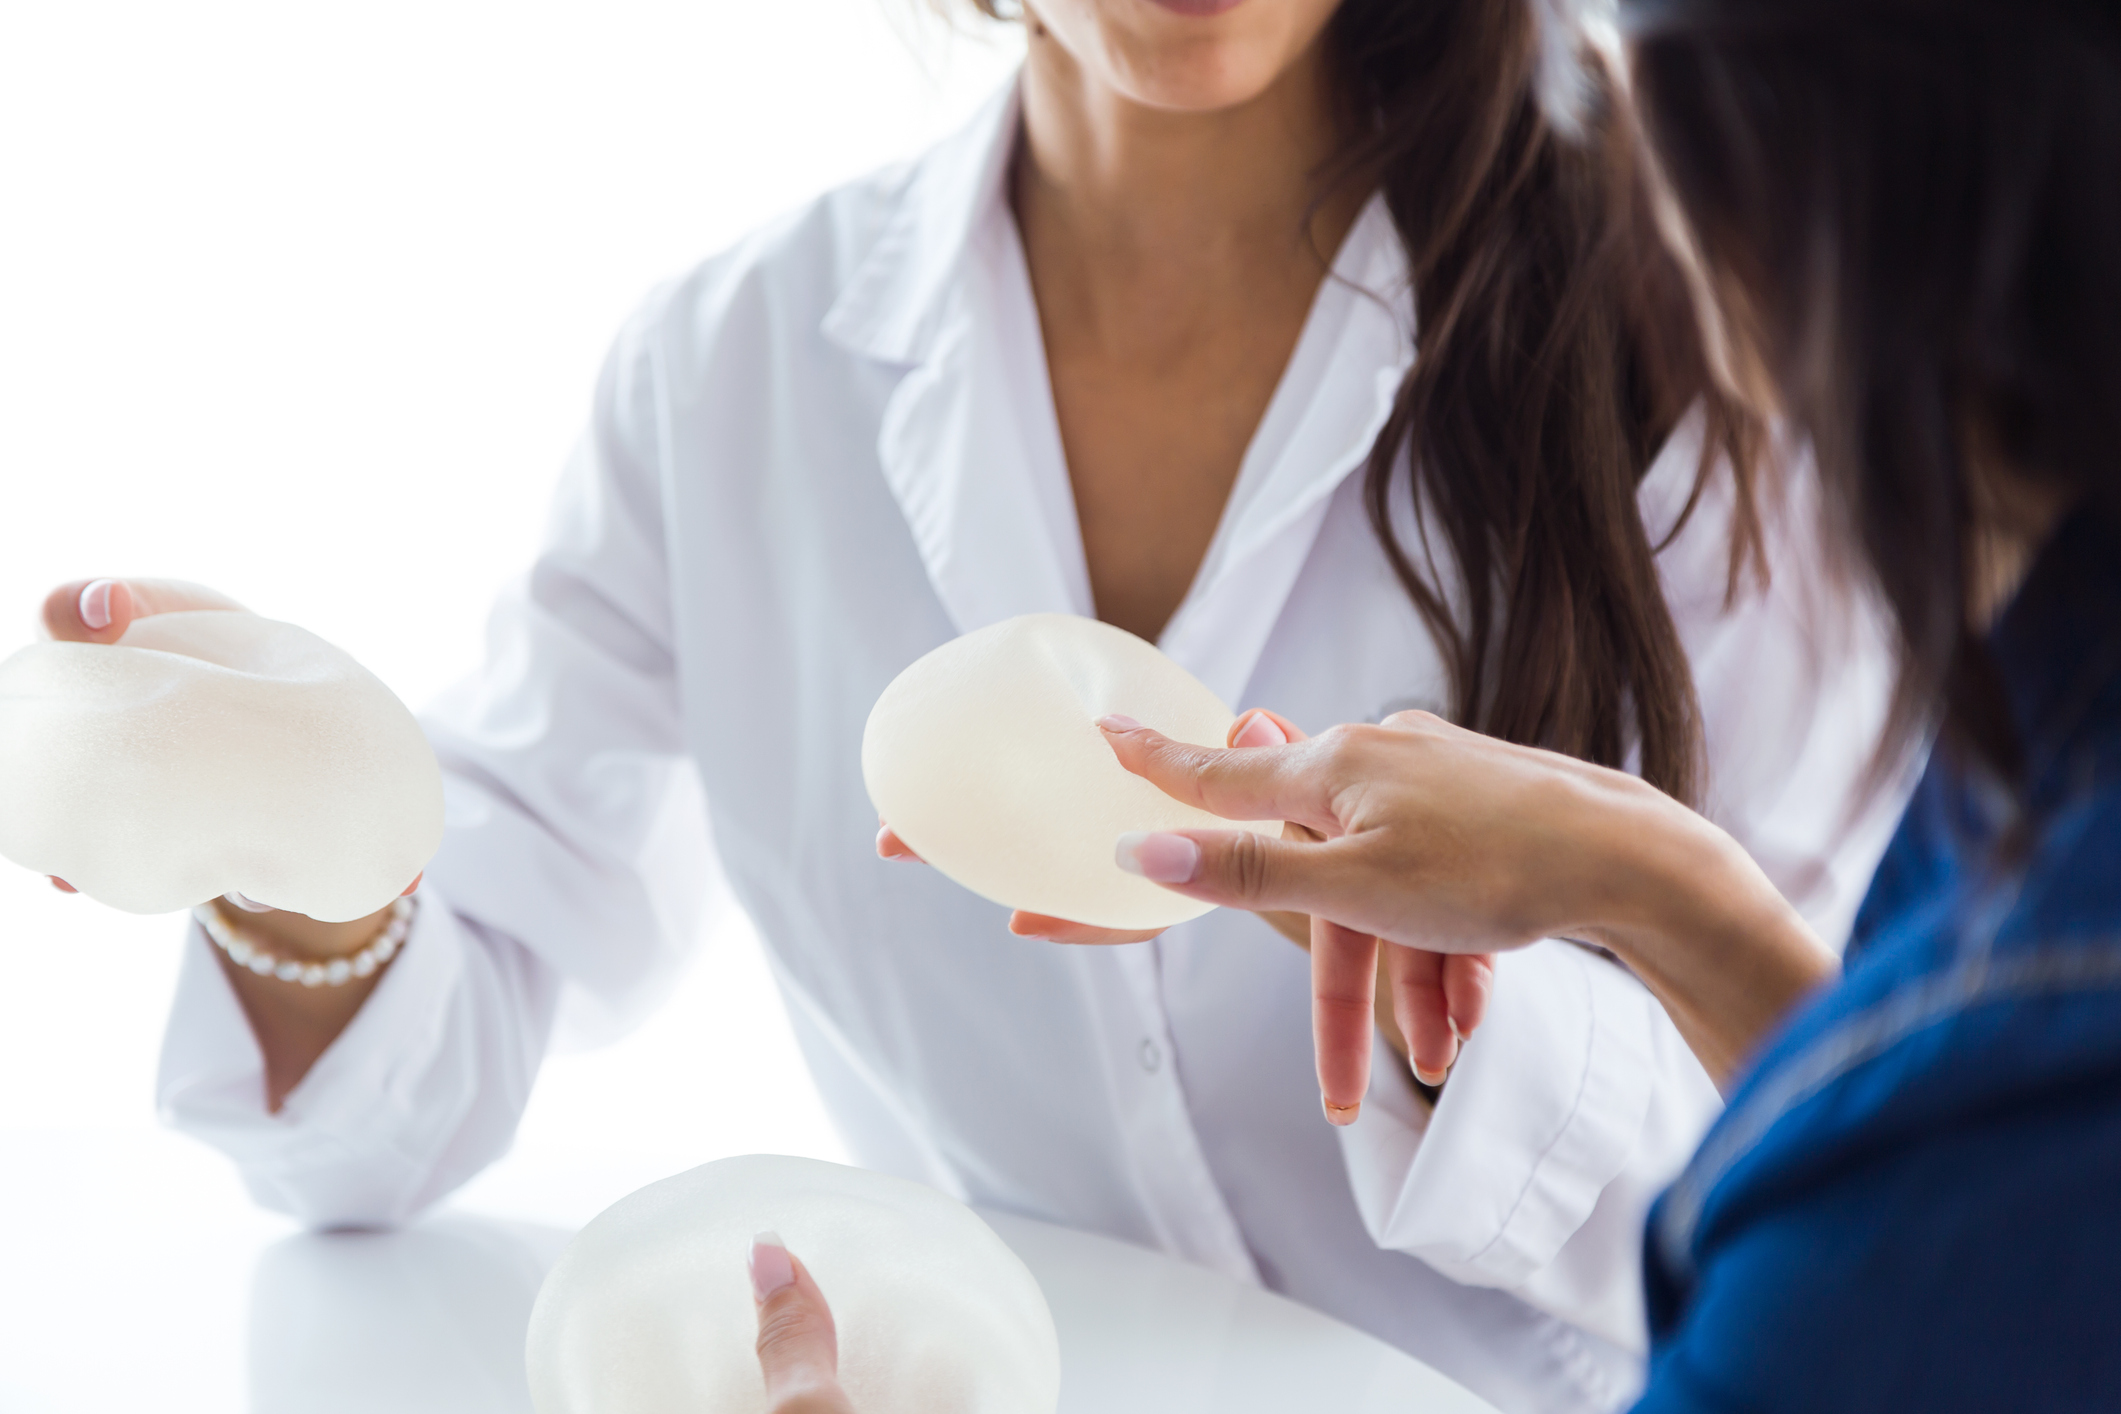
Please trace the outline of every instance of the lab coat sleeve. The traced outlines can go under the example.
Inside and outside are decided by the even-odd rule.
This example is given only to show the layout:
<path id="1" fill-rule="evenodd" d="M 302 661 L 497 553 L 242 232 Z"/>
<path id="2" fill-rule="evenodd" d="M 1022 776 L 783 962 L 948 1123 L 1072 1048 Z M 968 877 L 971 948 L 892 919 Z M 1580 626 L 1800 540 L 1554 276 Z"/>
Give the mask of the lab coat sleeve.
<path id="1" fill-rule="evenodd" d="M 1381 1049 L 1377 1062 L 1393 1081 L 1341 1137 L 1352 1188 L 1374 1241 L 1416 1255 L 1458 1282 L 1501 1288 L 1622 1348 L 1642 1351 L 1648 1343 L 1640 1293 L 1640 1233 L 1650 1202 L 1679 1170 L 1721 1107 L 1717 1092 L 1655 999 L 1621 966 L 1591 950 L 1553 939 L 1500 959 L 1489 1015 L 1464 1050 L 1431 1114 L 1400 1077 L 1406 1062 Z M 1729 480 L 1718 476 L 1684 530 L 1659 557 L 1668 600 L 1692 665 L 1704 716 L 1710 783 L 1704 810 L 1745 846 L 1819 933 L 1839 947 L 1904 801 L 1904 785 L 1865 794 L 1866 773 L 1889 700 L 1889 661 L 1875 615 L 1856 597 L 1831 591 L 1813 549 L 1809 468 L 1801 459 L 1767 529 L 1768 577 L 1728 597 Z M 1645 489 L 1645 521 L 1675 514 L 1698 443 L 1681 434 Z"/>
<path id="2" fill-rule="evenodd" d="M 660 493 L 652 305 L 622 336 L 599 382 L 591 426 L 565 471 L 542 553 L 492 612 L 484 668 L 441 698 L 421 719 L 444 771 L 446 827 L 408 942 L 356 1017 L 273 1115 L 264 1109 L 261 1059 L 231 987 L 196 932 L 166 1035 L 158 1094 L 165 1118 L 228 1152 L 261 1203 L 319 1226 L 399 1223 L 461 1184 L 507 1148 L 556 1020 L 564 1014 L 608 1035 L 658 998 L 694 941 L 705 846 L 693 769 L 682 751 Z M 689 853 L 691 869 L 656 866 Z"/>

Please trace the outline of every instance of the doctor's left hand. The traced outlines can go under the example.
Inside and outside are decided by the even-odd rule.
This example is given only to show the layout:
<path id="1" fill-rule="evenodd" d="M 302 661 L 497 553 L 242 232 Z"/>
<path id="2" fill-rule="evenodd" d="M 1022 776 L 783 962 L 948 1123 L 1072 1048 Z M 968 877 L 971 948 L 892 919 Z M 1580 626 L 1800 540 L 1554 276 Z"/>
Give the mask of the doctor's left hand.
<path id="1" fill-rule="evenodd" d="M 1375 984 L 1358 990 L 1378 1031 L 1427 1087 L 1442 1085 L 1463 1044 L 1484 1018 L 1493 975 L 1493 959 L 1484 955 L 1449 955 L 1406 948 L 1374 948 Z M 1362 952 L 1349 946 L 1356 936 L 1335 924 L 1297 912 L 1257 910 L 1257 915 L 1312 956 L 1315 1008 L 1345 989 L 1337 961 Z M 1130 931 L 1108 929 L 1018 910 L 1008 920 L 1011 933 L 1064 944 L 1107 945 L 1136 943 L 1156 938 L 1162 930 Z M 1264 709 L 1251 709 L 1233 721 L 1226 740 L 1230 748 L 1272 748 L 1308 741 L 1308 735 L 1290 719 Z M 880 857 L 918 862 L 919 856 L 884 823 L 875 846 Z M 1353 1122 L 1360 1104 L 1327 1105 L 1327 1117 L 1338 1125 Z M 1315 843 L 1324 837 L 1293 821 L 1285 826 L 1284 839 Z M 1346 1082 L 1326 1087 L 1328 1095 L 1351 1090 Z M 1364 1051 L 1362 1089 L 1367 1089 L 1367 1055 Z"/>
<path id="2" fill-rule="evenodd" d="M 836 1329 L 828 1303 L 809 1272 L 772 1232 L 755 1237 L 748 1262 L 758 1314 L 757 1346 L 770 1414 L 854 1414 L 853 1407 L 838 1379 Z"/>

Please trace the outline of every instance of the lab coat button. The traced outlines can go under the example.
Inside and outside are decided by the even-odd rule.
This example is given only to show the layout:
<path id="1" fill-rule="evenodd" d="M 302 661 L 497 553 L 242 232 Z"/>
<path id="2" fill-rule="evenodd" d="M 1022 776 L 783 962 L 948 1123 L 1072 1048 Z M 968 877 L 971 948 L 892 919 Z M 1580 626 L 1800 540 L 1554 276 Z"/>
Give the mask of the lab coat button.
<path id="1" fill-rule="evenodd" d="M 1160 1068 L 1162 1057 L 1161 1048 L 1153 1038 L 1143 1038 L 1139 1050 L 1139 1060 L 1142 1068 L 1145 1072 L 1153 1074 Z"/>

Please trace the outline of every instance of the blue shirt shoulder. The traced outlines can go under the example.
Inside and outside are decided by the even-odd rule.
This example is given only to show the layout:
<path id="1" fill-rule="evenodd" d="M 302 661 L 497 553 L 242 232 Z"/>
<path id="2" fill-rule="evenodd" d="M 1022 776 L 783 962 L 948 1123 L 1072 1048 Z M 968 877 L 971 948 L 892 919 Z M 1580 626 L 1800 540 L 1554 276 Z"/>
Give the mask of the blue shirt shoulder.
<path id="1" fill-rule="evenodd" d="M 2085 513 L 2058 530 L 1991 640 L 2028 756 L 2028 811 L 2014 836 L 2008 796 L 1937 752 L 1866 897 L 1844 980 L 1803 1010 L 1761 1056 L 1685 1174 L 1653 1209 L 1645 1254 L 1653 1341 L 1651 1382 L 1642 1411 L 2121 1410 L 2121 534 Z"/>

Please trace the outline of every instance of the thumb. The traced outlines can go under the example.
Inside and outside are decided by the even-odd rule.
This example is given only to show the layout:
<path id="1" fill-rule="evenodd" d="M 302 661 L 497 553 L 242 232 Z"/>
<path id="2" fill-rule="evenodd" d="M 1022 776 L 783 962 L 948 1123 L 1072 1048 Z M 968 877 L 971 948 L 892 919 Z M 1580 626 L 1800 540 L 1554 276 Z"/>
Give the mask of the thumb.
<path id="1" fill-rule="evenodd" d="M 838 1379 L 836 1329 L 829 1306 L 812 1277 L 775 1234 L 768 1232 L 755 1236 L 748 1263 L 760 1322 L 757 1345 L 770 1414 L 854 1414 Z"/>
<path id="2" fill-rule="evenodd" d="M 156 614 L 189 610 L 241 610 L 243 606 L 211 588 L 183 581 L 155 579 L 116 579 L 108 577 L 73 581 L 60 585 L 47 596 L 42 613 L 42 627 L 54 640 L 105 643 L 115 642 L 136 619 Z"/>
<path id="3" fill-rule="evenodd" d="M 1252 911 L 1282 911 L 1327 916 L 1358 925 L 1365 910 L 1360 890 L 1352 890 L 1355 840 L 1347 837 L 1323 841 L 1288 839 L 1247 831 L 1190 830 L 1181 832 L 1125 833 L 1116 841 L 1115 860 L 1119 867 L 1191 898 Z"/>

